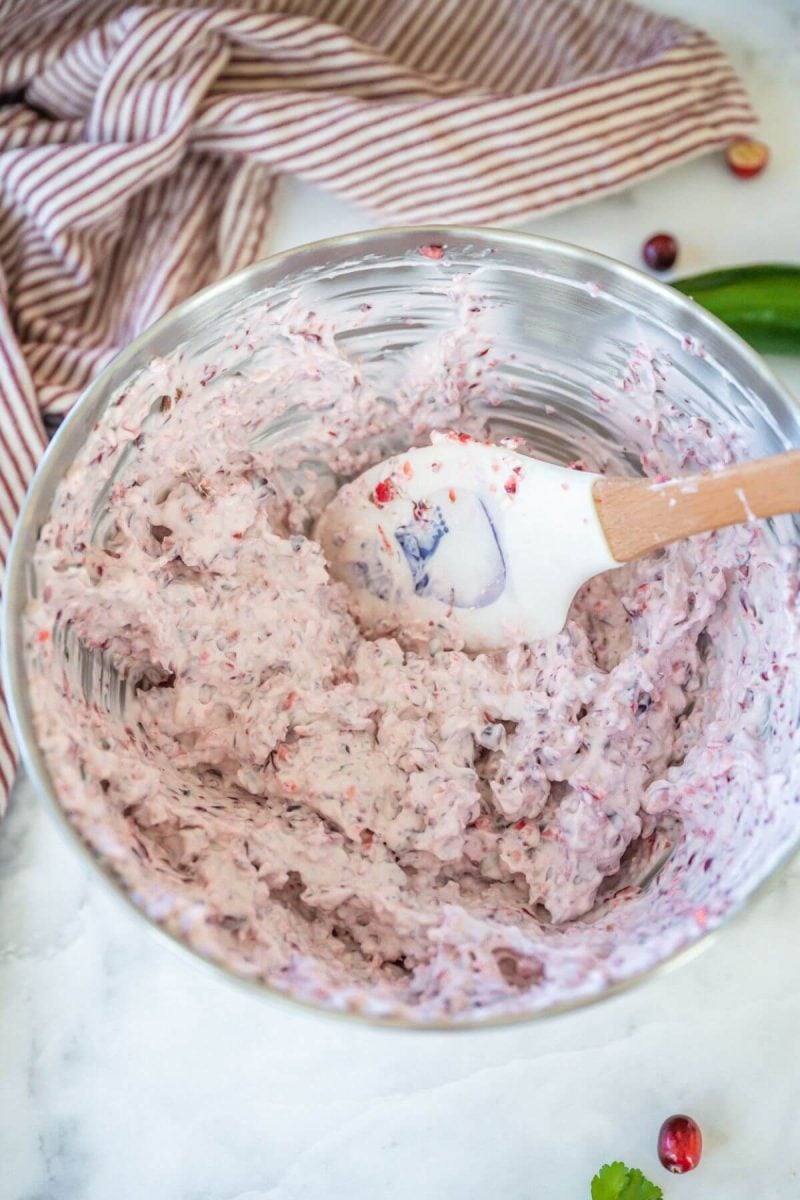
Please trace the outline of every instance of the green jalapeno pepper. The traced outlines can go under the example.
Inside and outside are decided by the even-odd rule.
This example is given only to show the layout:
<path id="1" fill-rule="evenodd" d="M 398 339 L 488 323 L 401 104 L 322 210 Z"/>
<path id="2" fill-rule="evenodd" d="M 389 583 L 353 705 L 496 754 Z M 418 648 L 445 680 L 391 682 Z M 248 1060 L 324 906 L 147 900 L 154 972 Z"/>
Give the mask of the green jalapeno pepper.
<path id="1" fill-rule="evenodd" d="M 786 264 L 763 264 L 723 269 L 673 281 L 672 286 L 693 299 L 728 325 L 759 351 L 778 354 L 800 354 L 800 267 Z"/>

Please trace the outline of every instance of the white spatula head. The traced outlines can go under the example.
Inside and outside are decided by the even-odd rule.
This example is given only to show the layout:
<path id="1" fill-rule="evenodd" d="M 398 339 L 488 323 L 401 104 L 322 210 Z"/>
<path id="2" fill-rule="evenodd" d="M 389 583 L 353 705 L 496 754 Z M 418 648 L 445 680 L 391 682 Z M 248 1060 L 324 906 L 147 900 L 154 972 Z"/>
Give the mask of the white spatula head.
<path id="1" fill-rule="evenodd" d="M 434 435 L 432 444 L 385 460 L 342 488 L 320 518 L 316 531 L 333 575 L 351 587 L 353 610 L 363 626 L 380 634 L 403 629 L 481 652 L 541 638 L 561 630 L 575 592 L 589 577 L 618 565 L 609 549 L 593 502 L 592 487 L 598 476 L 541 462 L 506 448 L 451 433 Z"/>

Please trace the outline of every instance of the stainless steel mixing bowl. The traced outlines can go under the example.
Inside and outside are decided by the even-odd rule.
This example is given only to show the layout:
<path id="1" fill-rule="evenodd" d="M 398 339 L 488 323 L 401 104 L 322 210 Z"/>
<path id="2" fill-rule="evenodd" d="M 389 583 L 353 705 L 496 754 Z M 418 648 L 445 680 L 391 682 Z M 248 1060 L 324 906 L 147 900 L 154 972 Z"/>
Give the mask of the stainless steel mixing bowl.
<path id="1" fill-rule="evenodd" d="M 495 382 L 501 401 L 492 418 L 494 436 L 523 431 L 543 456 L 564 462 L 581 456 L 587 433 L 619 470 L 636 471 L 639 465 L 623 453 L 615 418 L 598 405 L 592 389 L 614 388 L 635 346 L 654 342 L 672 356 L 679 386 L 677 400 L 688 412 L 735 419 L 744 433 L 748 455 L 766 454 L 800 443 L 800 414 L 762 360 L 733 333 L 684 296 L 633 269 L 580 248 L 522 234 L 496 230 L 444 227 L 379 230 L 318 242 L 272 257 L 208 288 L 181 304 L 135 341 L 88 388 L 55 437 L 35 477 L 19 519 L 9 561 L 3 618 L 4 682 L 21 751 L 29 776 L 75 847 L 101 872 L 133 912 L 139 912 L 102 862 L 95 858 L 64 815 L 34 729 L 23 652 L 22 614 L 35 586 L 30 565 L 38 532 L 48 514 L 55 488 L 115 391 L 147 363 L 183 343 L 209 344 L 232 313 L 265 296 L 278 309 L 298 293 L 309 308 L 337 324 L 341 344 L 390 388 L 392 363 L 415 344 L 452 323 L 453 305 L 441 284 L 472 271 L 495 311 L 500 364 Z M 603 990 L 529 1015 L 428 1024 L 441 1029 L 511 1023 L 595 1001 L 653 972 L 649 970 L 610 982 Z M 800 843 L 800 827 L 767 852 L 748 877 L 746 894 L 751 896 Z M 288 999 L 265 984 L 245 981 L 214 965 L 259 994 Z M 446 246 L 443 259 L 420 252 L 421 246 Z M 661 962 L 673 961 L 692 946 L 684 946 Z M 708 938 L 699 928 L 693 946 Z"/>

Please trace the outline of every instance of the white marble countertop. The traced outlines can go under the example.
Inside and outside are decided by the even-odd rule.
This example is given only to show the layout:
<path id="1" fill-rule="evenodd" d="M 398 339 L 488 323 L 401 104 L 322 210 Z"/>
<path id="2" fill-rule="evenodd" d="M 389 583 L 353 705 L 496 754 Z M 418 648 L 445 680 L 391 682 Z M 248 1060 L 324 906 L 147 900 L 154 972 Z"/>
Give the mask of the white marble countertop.
<path id="1" fill-rule="evenodd" d="M 795 1200 L 800 1194 L 800 950 L 800 860 L 701 956 L 636 991 L 581 1013 L 507 1031 L 426 1036 L 364 1029 L 264 1004 L 174 953 L 131 915 L 79 861 L 22 782 L 0 835 L 0 1200 L 488 1200 L 587 1200 L 589 1177 L 606 1160 L 623 1157 L 662 1184 L 667 1200 Z M 682 272 L 754 260 L 800 260 L 800 8 L 795 0 L 662 0 L 660 7 L 704 26 L 726 46 L 751 88 L 774 157 L 769 170 L 755 182 L 733 181 L 718 155 L 695 162 L 617 196 L 528 226 L 636 263 L 643 237 L 663 227 L 682 240 Z M 274 248 L 366 226 L 364 215 L 307 187 L 289 183 L 282 191 Z M 654 1143 L 663 1116 L 685 1110 L 701 1121 L 707 1144 L 701 1169 L 686 1178 L 669 1177 L 656 1162 Z M 800 396 L 800 360 L 773 363 Z"/>

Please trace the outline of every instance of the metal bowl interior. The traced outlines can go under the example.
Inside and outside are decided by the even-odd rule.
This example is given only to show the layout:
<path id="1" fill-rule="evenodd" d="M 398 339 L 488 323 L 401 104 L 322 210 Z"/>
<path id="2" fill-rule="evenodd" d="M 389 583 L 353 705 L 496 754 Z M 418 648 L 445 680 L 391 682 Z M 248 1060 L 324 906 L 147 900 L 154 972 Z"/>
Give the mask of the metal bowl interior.
<path id="1" fill-rule="evenodd" d="M 57 485 L 115 393 L 151 361 L 182 344 L 211 345 L 233 316 L 266 299 L 276 310 L 298 299 L 336 325 L 340 346 L 360 363 L 384 393 L 391 394 L 393 372 L 415 346 L 452 326 L 455 307 L 448 287 L 468 273 L 491 308 L 493 346 L 498 364 L 493 385 L 499 402 L 490 415 L 492 437 L 522 433 L 543 457 L 564 463 L 583 456 L 587 448 L 622 472 L 638 471 L 638 459 L 624 450 L 619 410 L 598 405 L 597 394 L 615 390 L 635 347 L 653 344 L 670 357 L 674 368 L 671 397 L 688 412 L 738 424 L 750 457 L 800 445 L 800 414 L 761 359 L 734 334 L 685 297 L 634 270 L 581 249 L 518 233 L 452 227 L 391 229 L 318 242 L 266 260 L 202 291 L 168 314 L 115 359 L 88 388 L 52 442 L 35 477 L 18 522 L 8 566 L 3 619 L 4 682 L 20 747 L 29 775 L 72 840 L 135 911 L 139 911 L 101 860 L 95 857 L 66 818 L 35 733 L 24 658 L 23 613 L 36 584 L 30 565 L 38 533 L 48 514 Z M 673 944 L 660 962 L 544 1009 L 492 1019 L 419 1022 L 389 1018 L 378 1023 L 418 1028 L 461 1029 L 513 1023 L 575 1008 L 621 990 L 698 946 L 710 933 L 698 929 L 696 937 Z M 800 829 L 784 830 L 751 868 L 736 911 L 798 847 Z M 244 980 L 216 962 L 213 966 L 263 996 L 299 1003 L 264 983 Z M 420 254 L 420 246 L 446 246 L 442 260 Z M 282 430 L 265 428 L 265 436 L 280 439 Z M 784 525 L 781 537 L 794 537 L 794 530 Z"/>

